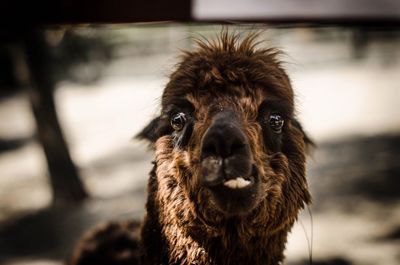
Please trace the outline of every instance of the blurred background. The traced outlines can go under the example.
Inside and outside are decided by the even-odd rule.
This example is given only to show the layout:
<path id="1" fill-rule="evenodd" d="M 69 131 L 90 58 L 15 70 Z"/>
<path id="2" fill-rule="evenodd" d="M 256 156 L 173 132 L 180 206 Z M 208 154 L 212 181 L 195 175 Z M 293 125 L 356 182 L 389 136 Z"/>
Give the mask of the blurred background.
<path id="1" fill-rule="evenodd" d="M 159 101 L 163 89 L 182 49 L 191 49 L 195 46 L 192 37 L 214 38 L 220 31 L 222 26 L 208 24 L 144 23 L 132 25 L 57 27 L 34 31 L 17 40 L 0 44 L 0 264 L 62 264 L 81 235 L 86 229 L 100 222 L 132 218 L 140 219 L 144 213 L 146 183 L 153 155 L 145 143 L 136 141 L 133 137 L 159 110 Z M 295 89 L 298 115 L 305 129 L 318 145 L 308 163 L 308 178 L 314 202 L 311 208 L 313 223 L 307 211 L 302 213 L 290 236 L 286 254 L 288 264 L 308 264 L 309 246 L 312 240 L 313 264 L 378 264 L 395 265 L 400 263 L 400 32 L 399 27 L 321 27 L 247 25 L 229 26 L 242 34 L 256 30 L 262 30 L 263 45 L 278 47 L 286 53 L 282 57 Z"/>

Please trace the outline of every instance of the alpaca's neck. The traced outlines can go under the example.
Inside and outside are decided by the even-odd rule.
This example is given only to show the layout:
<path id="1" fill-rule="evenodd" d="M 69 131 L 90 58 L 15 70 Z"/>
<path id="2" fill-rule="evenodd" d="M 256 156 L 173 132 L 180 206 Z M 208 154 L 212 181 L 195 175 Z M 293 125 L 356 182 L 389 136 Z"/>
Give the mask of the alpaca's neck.
<path id="1" fill-rule="evenodd" d="M 174 264 L 224 265 L 237 264 L 274 265 L 279 264 L 283 259 L 283 255 L 288 229 L 281 229 L 280 231 L 270 232 L 262 228 L 245 237 L 240 237 L 238 226 L 231 222 L 225 227 L 218 228 L 218 232 L 205 226 L 186 211 L 188 208 L 183 201 L 164 196 L 179 196 L 178 186 L 170 185 L 171 190 L 160 191 L 162 185 L 158 181 L 154 170 L 150 176 L 147 207 L 147 215 L 142 230 L 142 239 L 144 256 L 142 264 L 146 265 L 163 264 Z"/>
<path id="2" fill-rule="evenodd" d="M 205 249 L 208 257 L 212 262 L 205 264 L 225 265 L 238 264 L 271 265 L 275 265 L 280 264 L 284 257 L 283 254 L 287 236 L 287 232 L 283 230 L 272 235 L 268 235 L 260 231 L 260 235 L 249 236 L 246 240 L 238 238 L 232 230 L 230 235 L 223 235 L 204 240 L 200 243 L 201 247 Z"/>
<path id="3" fill-rule="evenodd" d="M 147 216 L 142 233 L 143 240 L 145 247 L 145 256 L 142 264 L 147 265 L 163 264 L 164 265 L 187 265 L 191 264 L 206 265 L 230 265 L 243 264 L 266 265 L 276 265 L 280 264 L 284 258 L 283 254 L 287 236 L 287 231 L 281 231 L 269 236 L 255 236 L 251 237 L 245 242 L 241 242 L 235 235 L 213 236 L 209 236 L 206 230 L 197 229 L 193 233 L 173 224 L 165 224 L 157 217 L 157 222 L 151 217 Z"/>

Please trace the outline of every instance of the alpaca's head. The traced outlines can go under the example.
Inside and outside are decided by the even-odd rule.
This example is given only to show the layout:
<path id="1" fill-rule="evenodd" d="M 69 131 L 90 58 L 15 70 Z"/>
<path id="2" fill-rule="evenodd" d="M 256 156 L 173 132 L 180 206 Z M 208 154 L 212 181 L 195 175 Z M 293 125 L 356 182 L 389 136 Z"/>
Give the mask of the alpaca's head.
<path id="1" fill-rule="evenodd" d="M 156 162 L 159 167 L 158 178 L 166 178 L 162 185 L 179 185 L 181 189 L 179 200 L 190 201 L 190 210 L 187 214 L 196 216 L 209 226 L 219 226 L 230 218 L 246 219 L 246 225 L 269 227 L 273 230 L 285 227 L 293 223 L 299 210 L 310 200 L 305 175 L 305 152 L 310 142 L 295 117 L 293 91 L 288 77 L 277 58 L 279 52 L 275 49 L 267 49 L 257 48 L 254 40 L 257 35 L 251 35 L 240 42 L 238 37 L 223 33 L 216 42 L 198 42 L 198 48 L 191 52 L 185 52 L 163 93 L 161 115 L 153 120 L 138 136 L 153 141 L 156 152 Z"/>

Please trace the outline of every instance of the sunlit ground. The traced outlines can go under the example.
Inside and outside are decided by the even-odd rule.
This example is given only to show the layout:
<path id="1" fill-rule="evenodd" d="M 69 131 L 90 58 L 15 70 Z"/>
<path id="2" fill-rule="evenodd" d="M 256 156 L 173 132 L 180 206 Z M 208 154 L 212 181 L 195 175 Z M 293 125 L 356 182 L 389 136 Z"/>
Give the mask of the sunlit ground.
<path id="1" fill-rule="evenodd" d="M 400 173 L 400 74 L 400 32 L 391 33 L 395 38 L 376 36 L 361 47 L 353 47 L 352 30 L 332 29 L 291 29 L 269 30 L 263 34 L 270 40 L 266 44 L 281 47 L 287 54 L 284 58 L 297 95 L 298 115 L 307 131 L 319 145 L 309 163 L 309 182 L 314 199 L 312 228 L 308 211 L 303 212 L 290 237 L 286 253 L 289 264 L 297 264 L 308 259 L 312 233 L 312 254 L 314 260 L 331 260 L 332 264 L 399 264 L 400 196 L 398 177 Z M 51 199 L 43 153 L 35 142 L 31 141 L 17 149 L 0 153 L 0 264 L 59 264 L 84 229 L 102 220 L 141 217 L 144 209 L 146 177 L 151 165 L 152 153 L 146 149 L 146 144 L 131 139 L 158 111 L 159 98 L 176 59 L 179 48 L 189 48 L 193 31 L 210 36 L 217 27 L 179 27 L 121 28 L 109 35 L 124 36 L 129 44 L 120 49 L 118 59 L 113 61 L 100 81 L 86 86 L 68 83 L 61 83 L 56 95 L 59 113 L 72 154 L 89 191 L 94 198 L 79 209 L 45 210 Z M 32 137 L 34 125 L 26 97 L 22 94 L 0 101 L 0 137 L 8 139 Z M 146 48 L 145 42 L 154 43 Z"/>

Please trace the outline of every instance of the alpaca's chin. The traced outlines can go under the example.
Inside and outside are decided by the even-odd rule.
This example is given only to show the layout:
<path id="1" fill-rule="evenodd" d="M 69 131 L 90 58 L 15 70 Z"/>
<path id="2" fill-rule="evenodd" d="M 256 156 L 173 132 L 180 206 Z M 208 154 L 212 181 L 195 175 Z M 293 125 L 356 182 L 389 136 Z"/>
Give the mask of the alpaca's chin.
<path id="1" fill-rule="evenodd" d="M 244 179 L 239 178 L 225 182 L 220 185 L 210 188 L 210 195 L 215 204 L 219 209 L 223 213 L 228 216 L 246 215 L 252 211 L 257 205 L 259 201 L 260 193 L 260 186 L 258 177 L 252 177 L 254 176 Z"/>

